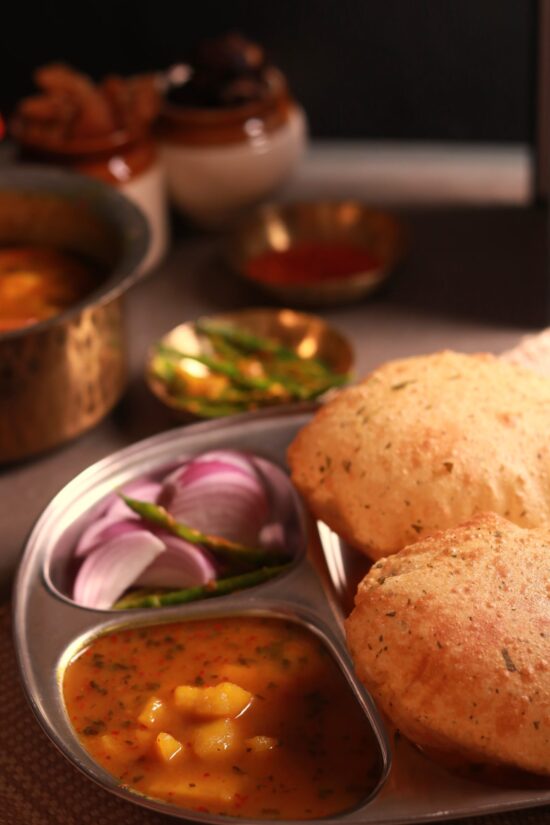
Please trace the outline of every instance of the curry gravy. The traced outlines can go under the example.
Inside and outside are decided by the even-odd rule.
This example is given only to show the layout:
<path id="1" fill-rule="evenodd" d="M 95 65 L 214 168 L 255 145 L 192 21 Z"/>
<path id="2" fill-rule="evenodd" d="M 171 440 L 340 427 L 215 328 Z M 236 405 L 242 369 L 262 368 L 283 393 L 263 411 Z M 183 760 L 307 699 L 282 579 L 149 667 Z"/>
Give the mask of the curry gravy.
<path id="1" fill-rule="evenodd" d="M 369 723 L 333 658 L 316 635 L 294 622 L 262 617 L 234 617 L 129 629 L 97 639 L 70 663 L 64 675 L 64 695 L 67 712 L 83 746 L 97 762 L 128 786 L 144 794 L 197 811 L 246 817 L 301 819 L 324 817 L 353 807 L 365 799 L 378 780 L 377 751 Z"/>
<path id="2" fill-rule="evenodd" d="M 94 267 L 75 254 L 48 247 L 35 246 L 0 247 L 0 333 L 21 328 L 57 315 L 89 294 L 98 284 L 98 277 Z"/>

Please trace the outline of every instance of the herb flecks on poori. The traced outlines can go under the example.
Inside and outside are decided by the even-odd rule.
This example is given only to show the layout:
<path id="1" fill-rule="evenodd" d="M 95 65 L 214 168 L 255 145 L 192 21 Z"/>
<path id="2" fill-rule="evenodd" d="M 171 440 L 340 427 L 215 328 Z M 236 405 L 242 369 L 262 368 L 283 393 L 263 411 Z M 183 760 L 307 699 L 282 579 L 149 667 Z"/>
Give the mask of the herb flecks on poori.
<path id="1" fill-rule="evenodd" d="M 367 720 L 333 659 L 316 636 L 298 624 L 273 618 L 233 617 L 130 629 L 97 639 L 68 665 L 63 682 L 67 713 L 82 743 L 94 759 L 126 785 L 144 794 L 196 811 L 256 818 L 305 819 L 324 817 L 355 806 L 370 793 L 377 781 L 377 749 Z"/>
<path id="2" fill-rule="evenodd" d="M 184 462 L 171 470 L 135 480 L 117 494 L 113 493 L 80 536 L 73 554 L 79 565 L 72 592 L 74 600 L 83 606 L 97 609 L 147 607 L 178 604 L 228 593 L 264 582 L 284 571 L 301 548 L 304 539 L 297 496 L 283 470 L 262 457 L 231 450 L 208 451 Z"/>
<path id="3" fill-rule="evenodd" d="M 550 777 L 550 671 L 548 661 L 550 630 L 549 592 L 550 572 L 550 528 L 523 529 L 494 514 L 484 514 L 459 527 L 432 535 L 375 564 L 359 586 L 353 613 L 347 621 L 347 639 L 360 678 L 373 695 L 379 707 L 409 739 L 441 758 L 469 765 L 514 768 Z"/>
<path id="4" fill-rule="evenodd" d="M 550 522 L 550 380 L 487 354 L 468 355 L 449 351 L 392 361 L 380 366 L 358 385 L 342 391 L 299 432 L 289 448 L 288 457 L 293 480 L 317 518 L 323 520 L 344 539 L 376 560 L 439 530 L 454 527 L 480 512 L 495 512 L 522 526 L 535 527 Z"/>

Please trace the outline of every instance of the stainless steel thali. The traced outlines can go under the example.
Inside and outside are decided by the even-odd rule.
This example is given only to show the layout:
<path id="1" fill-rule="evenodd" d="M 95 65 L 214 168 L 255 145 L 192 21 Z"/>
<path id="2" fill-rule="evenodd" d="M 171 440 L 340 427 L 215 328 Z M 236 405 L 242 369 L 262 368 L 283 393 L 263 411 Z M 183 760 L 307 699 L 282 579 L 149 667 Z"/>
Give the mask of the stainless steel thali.
<path id="1" fill-rule="evenodd" d="M 77 536 L 93 509 L 108 493 L 137 476 L 148 473 L 179 458 L 213 448 L 226 447 L 253 451 L 284 466 L 286 449 L 296 432 L 309 420 L 313 407 L 295 407 L 271 410 L 169 431 L 116 453 L 82 472 L 57 495 L 37 522 L 29 538 L 16 582 L 14 617 L 15 640 L 24 686 L 35 714 L 46 733 L 67 758 L 93 780 L 118 795 L 142 806 L 186 820 L 215 823 L 230 822 L 229 817 L 197 813 L 137 794 L 123 786 L 95 762 L 82 747 L 68 719 L 63 703 L 61 687 L 64 669 L 69 660 L 87 641 L 105 632 L 124 626 L 247 613 L 284 616 L 304 624 L 324 641 L 347 678 L 352 692 L 369 720 L 378 752 L 379 780 L 375 791 L 359 808 L 321 821 L 328 823 L 344 822 L 365 825 L 392 825 L 443 820 L 550 804 L 550 791 L 493 786 L 451 774 L 402 739 L 391 736 L 370 697 L 356 681 L 344 643 L 342 619 L 347 608 L 355 558 L 325 525 L 310 525 L 308 547 L 285 575 L 252 589 L 206 602 L 154 610 L 112 611 L 86 609 L 76 605 L 66 596 L 65 579 L 68 556 Z M 238 819 L 246 825 L 253 825 L 254 820 Z"/>

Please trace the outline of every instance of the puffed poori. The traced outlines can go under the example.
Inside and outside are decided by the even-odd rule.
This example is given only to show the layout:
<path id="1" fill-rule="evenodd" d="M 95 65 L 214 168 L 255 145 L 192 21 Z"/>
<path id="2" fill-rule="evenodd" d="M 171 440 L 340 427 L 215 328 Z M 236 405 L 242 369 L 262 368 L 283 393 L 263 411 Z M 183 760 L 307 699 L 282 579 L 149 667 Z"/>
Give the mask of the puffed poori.
<path id="1" fill-rule="evenodd" d="M 526 528 L 550 523 L 550 380 L 518 365 L 501 361 L 489 354 L 469 355 L 448 351 L 385 363 L 358 385 L 342 391 L 316 414 L 290 445 L 288 456 L 293 480 L 314 514 L 351 544 L 377 560 L 436 531 L 458 525 L 481 512 L 493 511 Z"/>
<path id="2" fill-rule="evenodd" d="M 450 754 L 478 764 L 501 765 L 550 776 L 550 528 L 523 529 L 498 516 L 486 513 L 459 527 L 436 534 L 374 564 L 358 588 L 355 608 L 346 624 L 348 644 L 359 676 L 379 705 L 404 735 L 415 743 L 441 755 Z"/>

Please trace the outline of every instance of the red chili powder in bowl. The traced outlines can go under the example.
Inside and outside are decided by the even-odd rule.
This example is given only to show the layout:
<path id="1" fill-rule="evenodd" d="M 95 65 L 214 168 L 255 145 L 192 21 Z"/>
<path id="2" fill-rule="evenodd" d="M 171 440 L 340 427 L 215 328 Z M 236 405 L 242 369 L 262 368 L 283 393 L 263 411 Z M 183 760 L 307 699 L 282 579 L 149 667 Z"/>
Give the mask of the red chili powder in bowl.
<path id="1" fill-rule="evenodd" d="M 270 250 L 250 259 L 245 266 L 248 276 L 258 281 L 273 284 L 312 284 L 346 278 L 359 273 L 363 273 L 378 268 L 381 262 L 367 249 L 358 245 L 339 242 L 302 242 L 282 251 Z"/>

